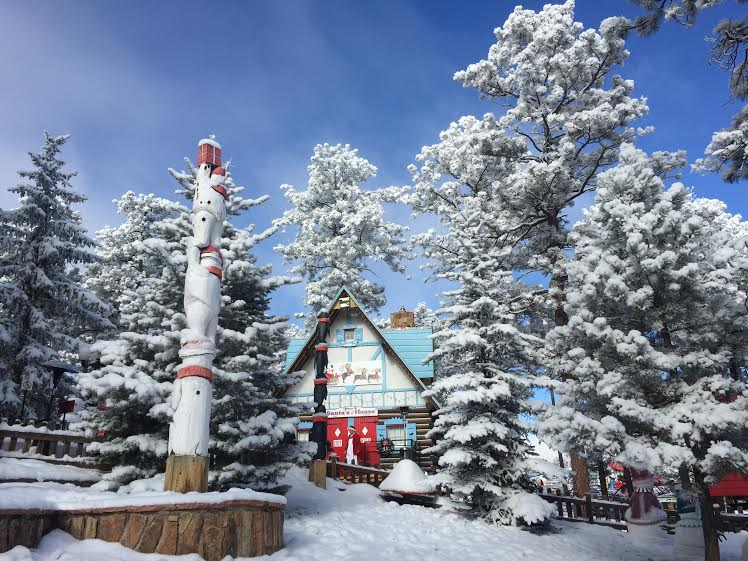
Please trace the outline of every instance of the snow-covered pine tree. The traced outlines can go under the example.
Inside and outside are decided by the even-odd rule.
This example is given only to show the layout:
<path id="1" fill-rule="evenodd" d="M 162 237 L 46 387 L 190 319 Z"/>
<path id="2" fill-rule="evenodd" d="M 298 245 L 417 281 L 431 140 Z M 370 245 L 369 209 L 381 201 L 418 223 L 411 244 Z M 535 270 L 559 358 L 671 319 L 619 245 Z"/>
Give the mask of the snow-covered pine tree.
<path id="1" fill-rule="evenodd" d="M 731 126 L 713 133 L 711 141 L 705 149 L 705 157 L 696 161 L 693 167 L 696 171 L 720 173 L 725 181 L 732 182 L 748 179 L 748 106 L 744 105 L 733 118 Z M 731 98 L 745 102 L 748 98 L 748 16 L 737 19 L 726 18 L 720 21 L 713 31 L 713 36 L 707 39 L 712 45 L 709 62 L 723 68 L 729 72 L 729 86 Z M 675 22 L 684 26 L 692 27 L 702 11 L 722 4 L 724 0 L 631 0 L 646 11 L 633 21 L 618 17 L 618 24 L 624 29 L 634 29 L 641 35 L 648 36 L 659 30 L 663 21 Z"/>
<path id="2" fill-rule="evenodd" d="M 217 342 L 220 353 L 216 356 L 210 450 L 213 457 L 210 479 L 211 488 L 224 489 L 234 486 L 246 486 L 256 489 L 272 489 L 292 464 L 310 458 L 307 444 L 295 442 L 296 428 L 303 405 L 292 402 L 282 395 L 299 380 L 298 375 L 283 374 L 284 354 L 288 343 L 285 333 L 288 326 L 286 319 L 269 313 L 270 295 L 275 288 L 300 281 L 299 277 L 271 276 L 271 265 L 258 265 L 253 249 L 257 244 L 275 234 L 280 225 L 275 225 L 255 235 L 253 224 L 240 229 L 229 222 L 225 225 L 223 240 L 224 273 L 222 279 L 222 308 L 219 316 Z M 226 186 L 231 194 L 227 209 L 229 216 L 236 216 L 268 200 L 267 194 L 254 200 L 241 197 L 244 188 L 233 183 L 229 165 L 225 165 L 227 172 Z M 188 172 L 170 171 L 182 186 L 184 194 L 190 199 L 195 186 L 195 170 L 187 160 Z"/>
<path id="3" fill-rule="evenodd" d="M 324 144 L 315 146 L 308 170 L 309 178 L 306 191 L 298 191 L 289 185 L 280 186 L 292 206 L 276 223 L 282 227 L 295 226 L 298 230 L 290 244 L 280 244 L 276 247 L 293 266 L 292 272 L 302 276 L 307 281 L 305 304 L 313 310 L 307 317 L 308 326 L 315 321 L 316 313 L 330 302 L 339 288 L 345 284 L 356 295 L 357 299 L 369 312 L 376 312 L 385 304 L 384 287 L 369 279 L 372 264 L 383 263 L 394 271 L 405 272 L 401 260 L 403 255 L 402 236 L 407 228 L 386 220 L 382 203 L 395 201 L 399 195 L 398 189 L 365 190 L 360 184 L 376 176 L 376 168 L 349 146 Z"/>
<path id="4" fill-rule="evenodd" d="M 522 416 L 529 412 L 534 378 L 528 368 L 540 340 L 526 332 L 524 317 L 533 304 L 525 286 L 513 280 L 511 272 L 497 269 L 500 263 L 484 255 L 465 265 L 455 279 L 459 279 L 460 287 L 446 294 L 450 303 L 441 310 L 451 328 L 437 332 L 434 359 L 449 365 L 436 380 L 429 392 L 443 404 L 428 436 L 437 442 L 424 452 L 438 455 L 438 471 L 431 479 L 432 483 L 450 488 L 454 498 L 470 505 L 473 513 L 492 522 L 502 524 L 540 524 L 551 516 L 553 508 L 536 494 L 536 487 L 527 474 L 542 464 L 533 456 L 532 447 L 527 440 L 528 428 Z"/>
<path id="5" fill-rule="evenodd" d="M 527 472 L 539 465 L 531 459 L 526 427 L 521 416 L 529 410 L 530 389 L 535 382 L 533 351 L 543 341 L 527 332 L 529 317 L 536 307 L 534 290 L 515 280 L 507 266 L 511 251 L 495 242 L 493 217 L 501 189 L 513 174 L 515 163 L 508 158 L 491 158 L 457 149 L 444 134 L 442 144 L 424 149 L 423 167 L 411 169 L 414 181 L 413 190 L 407 200 L 420 212 L 437 214 L 441 227 L 413 237 L 413 241 L 422 248 L 433 278 L 456 283 L 457 288 L 444 294 L 447 302 L 439 312 L 442 327 L 435 335 L 436 350 L 431 357 L 439 366 L 439 374 L 430 391 L 443 406 L 431 435 L 437 442 L 428 452 L 439 455 L 438 470 L 433 482 L 447 485 L 459 499 L 467 500 L 477 514 L 497 523 L 538 523 L 550 516 L 550 509 L 532 491 Z M 437 184 L 446 167 L 456 179 Z"/>
<path id="6" fill-rule="evenodd" d="M 65 162 L 59 157 L 68 136 L 52 136 L 45 132 L 41 152 L 30 153 L 33 169 L 19 172 L 23 182 L 8 190 L 18 196 L 19 206 L 12 210 L 0 211 L 0 415 L 15 416 L 19 414 L 21 381 L 25 379 L 33 384 L 33 390 L 27 393 L 25 414 L 30 417 L 46 419 L 52 390 L 51 371 L 40 364 L 66 353 L 76 353 L 80 343 L 76 336 L 106 329 L 112 325 L 106 318 L 108 311 L 107 305 L 79 283 L 73 271 L 74 267 L 91 263 L 96 259 L 90 249 L 95 245 L 82 228 L 80 215 L 72 206 L 86 201 L 86 197 L 76 192 L 70 182 L 77 173 L 64 170 Z M 59 395 L 70 394 L 72 387 L 64 378 L 57 390 Z"/>
<path id="7" fill-rule="evenodd" d="M 182 302 L 185 270 L 184 240 L 192 233 L 187 207 L 149 195 L 127 194 L 119 201 L 120 211 L 129 215 L 123 225 L 101 231 L 104 266 L 93 271 L 88 284 L 107 294 L 122 294 L 116 299 L 123 331 L 117 340 L 94 343 L 101 367 L 82 378 L 84 392 L 92 403 L 101 403 L 110 409 L 88 409 L 82 425 L 91 432 L 103 430 L 108 438 L 91 449 L 119 467 L 113 471 L 112 484 L 121 484 L 162 471 L 168 443 L 169 402 L 175 370 L 179 364 L 180 332 L 185 325 Z M 284 319 L 266 314 L 272 289 L 298 279 L 270 276 L 270 266 L 257 266 L 252 247 L 275 232 L 276 226 L 253 236 L 254 225 L 239 229 L 227 223 L 223 238 L 224 275 L 222 281 L 223 305 L 219 319 L 211 430 L 211 488 L 221 489 L 233 486 L 272 488 L 293 462 L 304 457 L 305 449 L 293 441 L 300 407 L 282 398 L 283 391 L 297 380 L 281 375 L 282 353 L 286 345 Z M 231 196 L 228 212 L 234 216 L 267 200 L 267 195 L 251 201 L 240 196 L 244 188 L 234 184 L 229 174 L 225 183 Z M 170 171 L 182 187 L 179 192 L 190 199 L 194 190 L 195 170 L 187 159 L 188 172 Z"/>
<path id="8" fill-rule="evenodd" d="M 697 199 L 679 182 L 665 190 L 663 178 L 684 160 L 671 154 L 657 153 L 650 157 L 629 145 L 622 146 L 619 166 L 601 174 L 595 203 L 573 233 L 574 254 L 569 267 L 565 308 L 570 317 L 567 325 L 557 327 L 547 335 L 547 365 L 560 379 L 557 406 L 548 408 L 537 424 L 542 438 L 562 450 L 589 456 L 601 453 L 636 468 L 677 470 L 685 465 L 690 470 L 701 494 L 708 561 L 720 558 L 707 486 L 729 471 L 745 471 L 748 467 L 748 450 L 742 437 L 748 422 L 748 396 L 745 373 L 746 342 L 745 293 L 737 276 L 746 256 L 745 245 L 732 243 L 737 236 L 745 239 L 746 224 L 726 214 L 720 202 Z"/>
<path id="9" fill-rule="evenodd" d="M 568 249 L 568 216 L 571 206 L 596 188 L 598 173 L 616 162 L 620 145 L 636 134 L 629 125 L 648 111 L 645 99 L 632 97 L 633 83 L 613 73 L 627 58 L 622 29 L 606 19 L 597 31 L 574 21 L 574 1 L 558 5 L 548 4 L 538 12 L 517 7 L 495 34 L 497 41 L 489 48 L 488 57 L 455 74 L 456 80 L 508 108 L 502 116 L 462 117 L 441 134 L 439 144 L 425 147 L 417 157 L 422 168 L 415 175 L 412 202 L 415 211 L 443 216 L 460 210 L 454 203 L 455 194 L 498 180 L 506 159 L 514 164 L 511 178 L 494 186 L 479 218 L 486 226 L 481 236 L 493 239 L 493 244 L 512 249 L 512 254 L 503 259 L 502 267 L 519 273 L 538 272 L 550 278 L 549 302 L 555 309 L 554 322 L 561 326 L 567 321 L 562 305 L 565 280 L 564 268 Z M 587 486 L 583 463 L 577 468 L 580 489 Z"/>
<path id="10" fill-rule="evenodd" d="M 179 364 L 180 331 L 184 326 L 182 303 L 185 261 L 183 241 L 192 231 L 186 206 L 152 195 L 137 195 L 129 191 L 116 201 L 119 214 L 125 215 L 125 221 L 120 226 L 105 228 L 98 232 L 100 263 L 87 269 L 87 286 L 112 303 L 118 331 L 114 338 L 97 340 L 92 346 L 92 352 L 97 358 L 93 369 L 81 374 L 79 380 L 82 395 L 89 406 L 81 414 L 80 428 L 91 434 L 103 433 L 103 440 L 92 444 L 88 451 L 116 467 L 108 480 L 113 485 L 128 483 L 134 479 L 152 476 L 163 469 L 167 450 L 168 428 L 171 412 L 168 403 L 176 368 Z"/>

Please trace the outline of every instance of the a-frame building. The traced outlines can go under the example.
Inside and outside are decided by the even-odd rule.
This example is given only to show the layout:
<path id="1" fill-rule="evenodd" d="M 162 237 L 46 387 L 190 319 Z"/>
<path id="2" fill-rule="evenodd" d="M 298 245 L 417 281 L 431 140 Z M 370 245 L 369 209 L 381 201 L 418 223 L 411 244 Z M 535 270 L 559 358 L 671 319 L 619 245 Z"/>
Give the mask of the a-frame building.
<path id="1" fill-rule="evenodd" d="M 422 363 L 433 350 L 430 328 L 414 328 L 414 313 L 403 310 L 392 314 L 389 329 L 380 329 L 370 319 L 347 288 L 342 287 L 329 306 L 330 332 L 328 343 L 328 396 L 325 402 L 328 412 L 328 441 L 338 456 L 345 457 L 348 425 L 354 427 L 360 437 L 365 457 L 359 460 L 363 463 L 387 468 L 402 455 L 402 449 L 415 451 L 415 456 L 425 469 L 431 468 L 431 459 L 419 453 L 432 444 L 425 436 L 433 424 L 432 412 L 436 409 L 435 401 L 422 395 L 433 380 L 433 363 Z M 312 404 L 314 384 L 314 340 L 312 334 L 307 338 L 290 340 L 285 367 L 288 372 L 305 371 L 305 376 L 285 394 L 294 401 Z M 307 440 L 311 426 L 311 413 L 303 417 L 298 429 L 298 440 Z M 377 442 L 387 439 L 392 446 L 391 452 L 377 453 Z"/>

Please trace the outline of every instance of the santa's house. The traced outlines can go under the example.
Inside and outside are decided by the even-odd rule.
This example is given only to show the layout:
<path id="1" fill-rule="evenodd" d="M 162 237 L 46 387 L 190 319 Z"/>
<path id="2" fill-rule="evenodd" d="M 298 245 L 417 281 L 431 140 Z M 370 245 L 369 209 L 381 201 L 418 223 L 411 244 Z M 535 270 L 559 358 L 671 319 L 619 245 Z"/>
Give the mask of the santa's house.
<path id="1" fill-rule="evenodd" d="M 414 327 L 414 313 L 403 309 L 391 315 L 389 328 L 381 329 L 370 319 L 347 288 L 342 287 L 329 306 L 330 332 L 328 343 L 328 365 L 326 371 L 328 394 L 325 404 L 327 408 L 327 439 L 331 448 L 343 462 L 350 456 L 353 446 L 349 446 L 349 440 L 355 440 L 358 464 L 389 468 L 403 456 L 414 460 L 427 470 L 432 468 L 432 458 L 421 452 L 432 443 L 425 435 L 433 425 L 432 412 L 437 408 L 432 399 L 422 395 L 434 378 L 433 363 L 422 363 L 433 350 L 432 329 Z M 314 362 L 315 346 L 314 336 L 290 341 L 285 368 L 288 372 L 304 371 L 305 375 L 286 395 L 295 401 L 312 404 L 314 388 Z M 308 413 L 298 427 L 298 440 L 307 441 L 312 427 L 312 415 Z"/>

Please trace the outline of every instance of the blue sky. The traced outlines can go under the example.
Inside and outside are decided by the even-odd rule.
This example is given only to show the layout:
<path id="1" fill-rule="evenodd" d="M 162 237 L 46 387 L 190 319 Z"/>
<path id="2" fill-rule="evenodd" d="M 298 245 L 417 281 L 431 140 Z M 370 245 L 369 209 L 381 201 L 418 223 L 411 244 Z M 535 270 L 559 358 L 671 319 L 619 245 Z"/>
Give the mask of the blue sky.
<path id="1" fill-rule="evenodd" d="M 406 168 L 423 145 L 434 143 L 450 122 L 467 113 L 480 115 L 496 108 L 451 79 L 454 72 L 484 57 L 494 40 L 493 29 L 501 25 L 516 3 L 512 1 L 458 2 L 436 1 L 345 2 L 341 1 L 191 2 L 131 0 L 127 2 L 7 0 L 0 7 L 0 208 L 15 205 L 6 188 L 17 183 L 16 169 L 28 167 L 27 151 L 38 149 L 42 131 L 72 134 L 64 157 L 79 174 L 76 185 L 90 200 L 79 209 L 90 231 L 119 221 L 111 200 L 129 189 L 172 197 L 175 186 L 166 169 L 181 166 L 184 155 L 194 159 L 197 139 L 214 132 L 233 162 L 234 179 L 247 187 L 248 196 L 271 195 L 271 201 L 250 212 L 243 220 L 264 227 L 286 207 L 278 186 L 286 182 L 303 189 L 309 155 L 317 142 L 349 143 L 380 169 L 371 186 L 402 185 L 410 180 Z M 706 12 L 693 30 L 670 24 L 652 38 L 628 40 L 631 56 L 619 73 L 636 82 L 635 92 L 649 98 L 650 113 L 639 125 L 654 125 L 655 132 L 639 142 L 646 151 L 685 149 L 692 161 L 700 156 L 714 129 L 726 125 L 737 107 L 729 102 L 726 73 L 709 65 L 706 37 L 719 18 L 743 15 L 737 2 L 726 0 L 721 7 Z M 424 276 L 413 264 L 410 279 L 378 270 L 390 301 L 383 313 L 424 300 L 436 307 L 438 287 L 423 282 Z M 699 195 L 724 199 L 732 212 L 747 214 L 746 185 L 726 185 L 717 177 L 686 173 L 685 180 Z M 596 28 L 603 18 L 613 15 L 636 15 L 637 8 L 625 0 L 577 0 L 576 19 Z M 280 288 L 273 301 L 273 310 L 287 315 L 301 309 L 303 286 Z M 284 238 L 278 235 L 258 248 L 260 262 L 272 262 L 276 273 L 286 273 L 286 267 L 271 247 Z M 410 222 L 406 209 L 388 209 L 392 219 Z M 526 8 L 541 9 L 543 1 L 523 2 Z"/>

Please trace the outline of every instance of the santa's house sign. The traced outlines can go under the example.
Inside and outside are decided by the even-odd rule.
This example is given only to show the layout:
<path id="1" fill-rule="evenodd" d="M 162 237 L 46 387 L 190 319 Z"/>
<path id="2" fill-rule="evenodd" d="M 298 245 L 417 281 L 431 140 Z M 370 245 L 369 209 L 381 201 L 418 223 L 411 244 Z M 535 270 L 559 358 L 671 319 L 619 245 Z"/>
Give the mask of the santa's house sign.
<path id="1" fill-rule="evenodd" d="M 374 408 L 345 407 L 345 408 L 329 410 L 327 412 L 328 418 L 361 417 L 378 417 L 378 410 Z"/>

